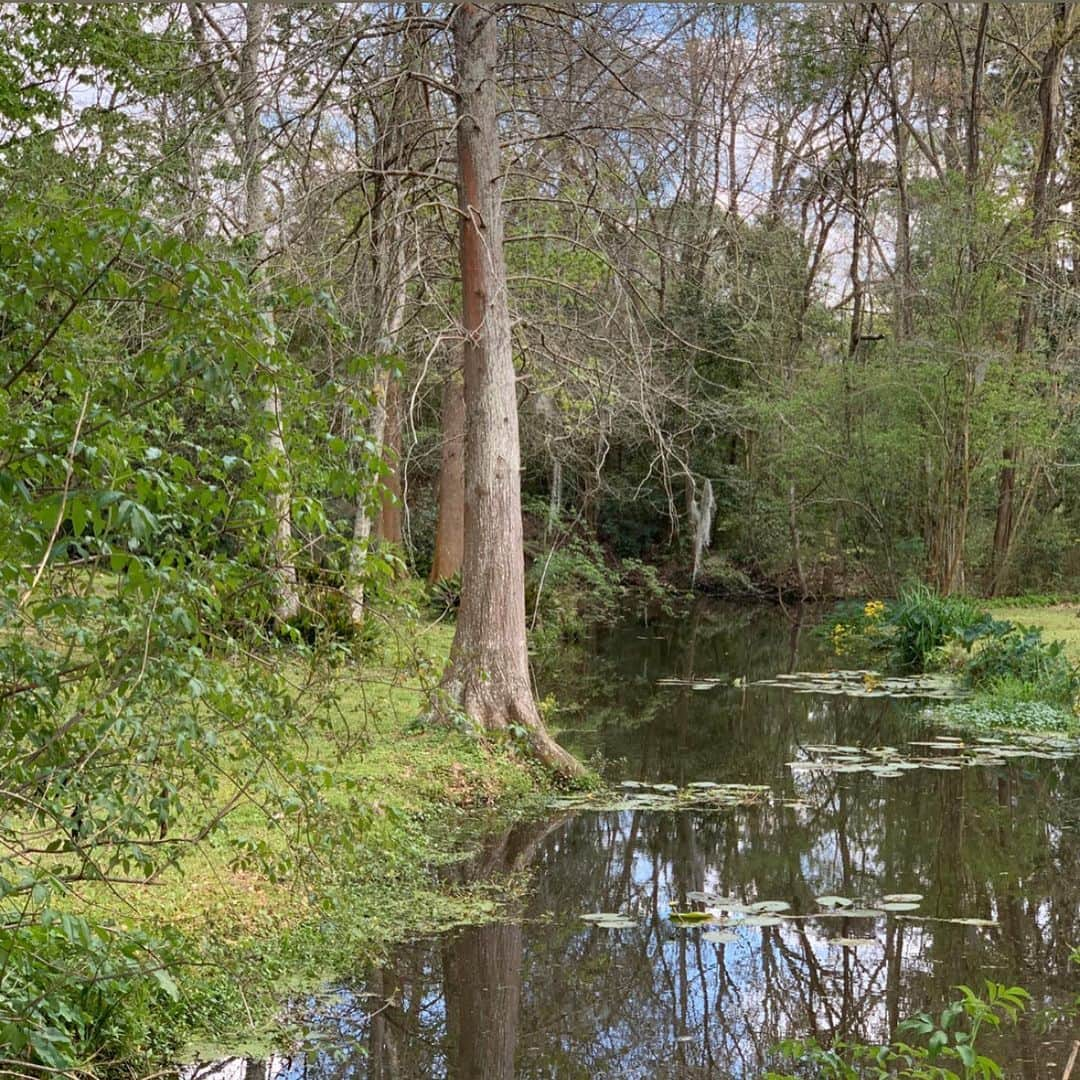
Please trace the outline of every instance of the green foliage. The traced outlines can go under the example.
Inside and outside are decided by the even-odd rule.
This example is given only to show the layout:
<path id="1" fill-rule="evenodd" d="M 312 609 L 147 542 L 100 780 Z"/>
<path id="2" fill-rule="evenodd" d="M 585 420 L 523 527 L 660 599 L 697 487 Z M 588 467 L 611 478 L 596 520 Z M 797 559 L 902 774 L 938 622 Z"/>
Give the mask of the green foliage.
<path id="1" fill-rule="evenodd" d="M 534 628 L 539 628 L 542 636 L 553 642 L 579 640 L 589 626 L 612 622 L 626 614 L 628 605 L 633 605 L 644 613 L 653 605 L 665 606 L 671 601 L 670 591 L 661 581 L 655 568 L 638 560 L 628 559 L 612 566 L 597 542 L 571 534 L 558 537 L 549 549 L 541 550 L 534 558 L 526 574 L 526 598 Z"/>
<path id="2" fill-rule="evenodd" d="M 267 495 L 305 481 L 292 509 L 299 529 L 346 544 L 348 535 L 327 516 L 320 494 L 353 496 L 373 475 L 362 465 L 354 472 L 327 428 L 324 399 L 338 390 L 310 381 L 256 305 L 244 266 L 164 233 L 132 210 L 79 202 L 57 190 L 28 200 L 10 192 L 0 218 L 0 494 L 0 773 L 5 805 L 0 820 L 0 1044 L 9 1056 L 65 1069 L 126 1039 L 124 1028 L 148 1001 L 174 988 L 167 969 L 175 956 L 110 924 L 68 916 L 79 890 L 115 880 L 156 880 L 192 845 L 218 833 L 235 866 L 257 868 L 275 880 L 298 874 L 329 851 L 329 769 L 308 759 L 299 736 L 324 730 L 330 717 L 327 672 L 345 656 L 326 629 L 340 630 L 340 610 L 325 607 L 308 644 L 290 627 L 290 665 L 280 664 L 272 628 L 274 532 Z M 269 444 L 262 402 L 288 372 L 288 463 Z M 241 808 L 288 836 L 309 835 L 305 845 L 268 843 L 266 835 L 227 830 L 231 812 Z M 347 849 L 371 818 L 360 807 L 332 832 L 335 850 Z M 304 578 L 321 578 L 321 564 L 295 552 Z"/>
<path id="3" fill-rule="evenodd" d="M 846 602 L 836 606 L 819 629 L 829 639 L 837 655 L 862 657 L 867 660 L 884 660 L 888 667 L 902 671 L 927 671 L 955 662 L 980 698 L 966 706 L 951 706 L 953 719 L 976 727 L 1061 728 L 1070 726 L 1073 709 L 1080 690 L 1080 669 L 1070 660 L 1063 641 L 1045 641 L 1041 629 L 994 618 L 968 597 L 943 596 L 924 584 L 907 587 L 898 600 L 885 604 L 879 601 Z M 1040 710 L 1027 707 L 1037 702 L 1048 707 Z"/>
<path id="4" fill-rule="evenodd" d="M 987 980 L 984 994 L 980 995 L 967 986 L 956 987 L 962 996 L 947 1005 L 937 1017 L 924 1012 L 901 1023 L 897 1032 L 918 1037 L 918 1044 L 896 1041 L 884 1047 L 838 1041 L 830 1047 L 822 1047 L 811 1040 L 789 1040 L 781 1045 L 781 1053 L 796 1065 L 796 1073 L 769 1073 L 766 1080 L 794 1080 L 814 1078 L 833 1080 L 887 1080 L 896 1076 L 908 1080 L 994 1080 L 1005 1076 L 1002 1068 L 977 1048 L 978 1037 L 986 1029 L 1015 1023 L 1030 1001 L 1030 995 L 1020 987 L 1009 987 Z"/>
<path id="5" fill-rule="evenodd" d="M 432 607 L 440 614 L 450 611 L 455 611 L 460 606 L 461 594 L 461 576 L 459 572 L 449 577 L 440 579 L 431 586 L 430 601 Z"/>
<path id="6" fill-rule="evenodd" d="M 1072 707 L 1080 691 L 1080 671 L 1067 656 L 1062 641 L 1045 641 L 1040 628 L 995 621 L 987 629 L 967 665 L 967 672 L 973 686 L 1007 702 L 1028 701 L 1041 701 L 1067 709 Z"/>
<path id="7" fill-rule="evenodd" d="M 971 629 L 985 622 L 985 614 L 974 600 L 960 596 L 944 596 L 922 583 L 905 587 L 898 600 L 889 606 L 886 624 L 889 630 L 890 665 L 898 669 L 921 671 L 933 666 L 936 657 L 949 641 L 962 640 Z"/>
<path id="8" fill-rule="evenodd" d="M 997 683 L 989 693 L 976 695 L 975 700 L 951 703 L 935 711 L 934 718 L 967 731 L 988 731 L 1011 730 L 1038 732 L 1068 732 L 1077 730 L 1078 722 L 1076 715 L 1070 710 L 1027 696 L 1029 688 L 1023 683 L 1018 693 L 1011 693 L 1009 688 Z"/>
<path id="9" fill-rule="evenodd" d="M 844 601 L 834 606 L 817 629 L 818 635 L 826 638 L 837 656 L 869 659 L 887 645 L 885 618 L 889 606 L 878 600 L 864 601 Z"/>

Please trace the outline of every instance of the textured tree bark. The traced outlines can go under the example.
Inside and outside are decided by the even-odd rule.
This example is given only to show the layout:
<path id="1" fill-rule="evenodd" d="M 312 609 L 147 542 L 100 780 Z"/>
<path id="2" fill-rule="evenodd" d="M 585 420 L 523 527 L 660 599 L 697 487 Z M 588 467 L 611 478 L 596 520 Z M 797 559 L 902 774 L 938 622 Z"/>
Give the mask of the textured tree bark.
<path id="1" fill-rule="evenodd" d="M 464 387 L 466 414 L 466 491 L 461 602 L 449 664 L 442 683 L 443 692 L 484 730 L 513 730 L 527 741 L 535 755 L 554 770 L 567 776 L 581 775 L 583 767 L 546 732 L 532 695 L 527 659 L 518 416 L 503 241 L 500 150 L 496 108 L 497 23 L 494 13 L 470 2 L 456 7 L 452 23 L 455 45 L 458 118 L 457 138 L 459 207 L 461 220 L 459 253 L 464 337 Z"/>
<path id="2" fill-rule="evenodd" d="M 402 542 L 402 497 L 403 489 L 400 472 L 402 444 L 401 437 L 401 394 L 399 382 L 392 379 L 387 389 L 385 410 L 386 414 L 383 443 L 384 455 L 389 472 L 383 483 L 384 488 L 376 533 L 381 541 L 398 544 Z"/>
<path id="3" fill-rule="evenodd" d="M 444 382 L 441 415 L 442 441 L 438 491 L 438 505 L 434 552 L 429 581 L 434 583 L 460 573 L 463 561 L 464 538 L 465 474 L 464 467 L 465 405 L 461 380 L 456 371 L 448 374 Z"/>

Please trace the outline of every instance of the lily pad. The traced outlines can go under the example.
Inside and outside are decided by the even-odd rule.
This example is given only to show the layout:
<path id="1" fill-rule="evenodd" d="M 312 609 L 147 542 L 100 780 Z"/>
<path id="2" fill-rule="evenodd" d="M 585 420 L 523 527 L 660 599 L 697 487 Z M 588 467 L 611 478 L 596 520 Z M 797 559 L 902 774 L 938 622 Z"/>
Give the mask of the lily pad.
<path id="1" fill-rule="evenodd" d="M 710 913 L 697 911 L 681 911 L 671 910 L 668 917 L 671 921 L 681 925 L 696 925 L 702 923 L 711 921 L 713 917 Z"/>
<path id="2" fill-rule="evenodd" d="M 819 905 L 828 909 L 836 909 L 849 908 L 854 905 L 854 901 L 846 897 L 826 895 L 814 898 Z"/>
<path id="3" fill-rule="evenodd" d="M 908 893 L 898 894 L 886 894 L 881 899 L 886 903 L 916 903 L 921 902 L 924 898 L 923 894 Z"/>
<path id="4" fill-rule="evenodd" d="M 784 920 L 776 915 L 754 914 L 747 917 L 741 920 L 740 925 L 755 927 L 766 927 L 782 925 Z"/>
<path id="5" fill-rule="evenodd" d="M 714 930 L 702 932 L 702 940 L 708 942 L 716 944 L 731 944 L 739 941 L 739 936 L 735 933 L 729 930 Z"/>
<path id="6" fill-rule="evenodd" d="M 813 673 L 807 672 L 779 674 L 772 679 L 759 680 L 751 685 L 769 687 L 780 687 L 799 693 L 839 694 L 867 698 L 886 697 L 909 698 L 918 697 L 943 700 L 970 696 L 970 692 L 957 681 L 945 676 L 930 677 L 922 676 L 885 676 L 875 672 L 841 670 L 837 671 Z"/>
<path id="7" fill-rule="evenodd" d="M 636 927 L 638 923 L 633 919 L 621 913 L 613 912 L 597 912 L 583 915 L 581 919 L 600 929 L 627 929 Z"/>
<path id="8" fill-rule="evenodd" d="M 775 913 L 784 912 L 790 910 L 790 904 L 783 901 L 760 901 L 754 903 L 749 906 L 750 911 L 756 913 Z"/>
<path id="9" fill-rule="evenodd" d="M 860 908 L 854 907 L 830 913 L 820 913 L 823 914 L 834 914 L 845 918 L 862 919 L 877 919 L 885 914 L 882 909 Z"/>
<path id="10" fill-rule="evenodd" d="M 886 902 L 881 905 L 882 909 L 887 912 L 894 913 L 912 911 L 917 910 L 921 905 L 917 902 Z"/>

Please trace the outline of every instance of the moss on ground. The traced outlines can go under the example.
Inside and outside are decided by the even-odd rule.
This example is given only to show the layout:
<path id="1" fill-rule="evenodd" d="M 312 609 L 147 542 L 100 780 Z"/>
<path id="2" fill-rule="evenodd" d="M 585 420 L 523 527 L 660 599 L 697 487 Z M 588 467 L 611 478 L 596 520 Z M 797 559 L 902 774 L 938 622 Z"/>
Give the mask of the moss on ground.
<path id="1" fill-rule="evenodd" d="M 353 794 L 371 816 L 359 846 L 308 868 L 301 877 L 278 882 L 257 871 L 234 869 L 231 848 L 221 841 L 204 843 L 153 886 L 129 886 L 90 897 L 98 913 L 171 940 L 187 961 L 179 973 L 181 1001 L 152 1018 L 146 1045 L 140 1048 L 148 1060 L 174 1054 L 208 1056 L 217 1048 L 230 1052 L 283 1039 L 282 1004 L 291 995 L 312 992 L 328 979 L 356 973 L 404 939 L 493 916 L 516 885 L 511 881 L 456 886 L 438 868 L 461 858 L 481 835 L 541 806 L 549 782 L 545 774 L 506 743 L 485 742 L 465 732 L 415 724 L 426 703 L 423 680 L 436 678 L 448 653 L 453 628 L 410 623 L 391 626 L 375 658 L 341 674 L 333 736 L 312 738 L 307 752 L 356 784 Z M 231 832 L 243 831 L 272 846 L 288 843 L 253 810 L 241 808 L 230 821 Z M 335 796 L 335 813 L 350 813 L 345 793 Z"/>

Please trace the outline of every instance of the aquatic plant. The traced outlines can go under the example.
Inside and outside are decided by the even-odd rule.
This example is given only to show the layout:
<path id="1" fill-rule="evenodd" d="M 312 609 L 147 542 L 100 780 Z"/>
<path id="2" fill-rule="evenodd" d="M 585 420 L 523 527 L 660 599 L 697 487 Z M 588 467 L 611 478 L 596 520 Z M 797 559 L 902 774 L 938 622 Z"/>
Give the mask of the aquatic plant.
<path id="1" fill-rule="evenodd" d="M 890 605 L 885 623 L 888 630 L 889 666 L 903 670 L 924 670 L 935 665 L 935 658 L 950 641 L 963 641 L 968 630 L 985 622 L 987 615 L 974 601 L 966 597 L 941 594 L 923 583 L 905 587 L 898 599 Z"/>
<path id="2" fill-rule="evenodd" d="M 979 695 L 975 700 L 950 703 L 935 714 L 935 718 L 955 727 L 970 731 L 1015 730 L 1038 731 L 1071 731 L 1080 726 L 1080 721 L 1072 711 L 1043 701 L 1000 699 L 992 695 Z"/>
<path id="3" fill-rule="evenodd" d="M 768 1072 L 765 1080 L 795 1080 L 812 1076 L 821 1080 L 880 1080 L 895 1078 L 907 1080 L 972 1080 L 1004 1077 L 1003 1067 L 978 1050 L 978 1040 L 984 1029 L 1014 1024 L 1032 999 L 1025 989 L 987 980 L 982 995 L 964 984 L 954 988 L 961 994 L 936 1017 L 924 1011 L 898 1025 L 898 1033 L 918 1039 L 918 1044 L 898 1040 L 884 1046 L 842 1041 L 823 1047 L 813 1040 L 799 1039 L 786 1040 L 779 1045 L 779 1052 L 797 1068 L 795 1073 Z"/>

